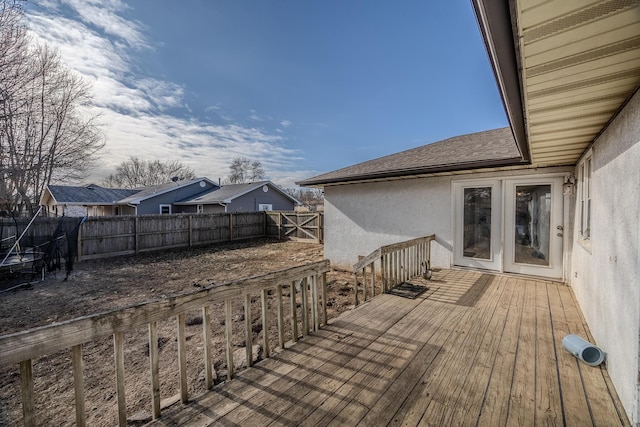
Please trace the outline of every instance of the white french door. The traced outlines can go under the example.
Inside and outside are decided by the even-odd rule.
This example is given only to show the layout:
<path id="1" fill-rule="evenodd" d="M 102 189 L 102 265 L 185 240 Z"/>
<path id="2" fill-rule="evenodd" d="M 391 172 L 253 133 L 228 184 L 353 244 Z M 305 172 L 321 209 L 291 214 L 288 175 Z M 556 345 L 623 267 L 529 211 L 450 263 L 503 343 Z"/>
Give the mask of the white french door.
<path id="1" fill-rule="evenodd" d="M 454 261 L 456 265 L 494 270 L 500 270 L 502 253 L 500 241 L 502 212 L 501 205 L 501 182 L 497 180 L 484 180 L 486 181 L 460 182 L 453 182 L 454 198 L 454 228 L 455 232 Z"/>
<path id="2" fill-rule="evenodd" d="M 524 177 L 519 179 L 461 181 L 453 183 L 454 237 L 454 265 L 554 278 L 561 278 L 563 274 L 563 212 L 562 177 Z"/>
<path id="3" fill-rule="evenodd" d="M 505 204 L 504 271 L 554 278 L 561 278 L 563 274 L 563 202 L 562 185 L 563 181 L 561 177 L 553 178 L 539 178 L 505 181 Z"/>

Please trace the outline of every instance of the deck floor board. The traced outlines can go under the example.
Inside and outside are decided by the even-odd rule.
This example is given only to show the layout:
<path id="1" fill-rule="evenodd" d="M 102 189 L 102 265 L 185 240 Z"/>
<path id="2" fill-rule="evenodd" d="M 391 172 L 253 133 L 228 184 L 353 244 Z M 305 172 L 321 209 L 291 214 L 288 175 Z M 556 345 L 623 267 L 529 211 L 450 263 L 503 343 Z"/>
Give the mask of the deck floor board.
<path id="1" fill-rule="evenodd" d="M 412 283 L 427 284 L 430 289 L 414 300 L 392 295 L 381 295 L 332 321 L 326 327 L 275 355 L 238 374 L 235 379 L 203 394 L 185 405 L 177 404 L 165 410 L 153 426 L 205 425 L 302 425 L 306 426 L 355 425 L 366 426 L 389 425 L 465 425 L 494 426 L 517 425 L 628 425 L 604 367 L 592 367 L 580 362 L 562 348 L 562 337 L 572 332 L 591 339 L 570 287 L 544 280 L 463 270 L 444 270 L 435 273 L 431 282 L 412 279 Z"/>

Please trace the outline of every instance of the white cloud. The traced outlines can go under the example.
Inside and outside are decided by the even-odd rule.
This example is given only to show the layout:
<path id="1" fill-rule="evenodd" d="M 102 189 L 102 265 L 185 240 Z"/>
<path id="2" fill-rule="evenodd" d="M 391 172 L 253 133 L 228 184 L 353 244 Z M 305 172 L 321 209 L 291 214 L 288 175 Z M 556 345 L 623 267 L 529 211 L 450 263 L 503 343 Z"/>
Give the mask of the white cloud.
<path id="1" fill-rule="evenodd" d="M 92 25 L 102 30 L 108 35 L 117 37 L 122 40 L 131 47 L 136 49 L 149 47 L 146 38 L 142 33 L 143 27 L 140 23 L 126 20 L 116 13 L 126 10 L 128 6 L 120 0 L 63 0 L 64 3 L 73 9 L 84 23 Z"/>
<path id="2" fill-rule="evenodd" d="M 291 172 L 300 158 L 300 153 L 285 146 L 285 139 L 276 132 L 272 133 L 234 123 L 231 117 L 223 113 L 220 105 L 211 105 L 204 112 L 215 111 L 224 124 L 214 124 L 191 118 L 178 117 L 168 114 L 169 109 L 182 108 L 187 114 L 191 111 L 184 101 L 185 86 L 151 76 L 138 75 L 135 68 L 136 59 L 133 50 L 150 48 L 151 44 L 146 38 L 144 26 L 140 23 L 127 20 L 118 14 L 129 7 L 120 0 L 62 0 L 77 16 L 62 16 L 63 10 L 60 4 L 42 0 L 40 8 L 29 12 L 29 26 L 36 39 L 57 47 L 68 66 L 85 77 L 93 85 L 94 103 L 89 109 L 92 114 L 99 114 L 107 139 L 106 149 L 99 168 L 91 179 L 99 179 L 113 172 L 116 165 L 132 156 L 153 160 L 179 160 L 194 169 L 198 175 L 222 179 L 229 173 L 228 168 L 233 157 L 242 156 L 261 161 L 270 178 L 283 186 L 294 186 L 293 181 L 312 175 L 306 171 Z M 272 120 L 268 115 L 260 115 L 252 109 L 250 118 L 256 121 Z M 284 129 L 292 123 L 284 119 L 280 124 Z"/>

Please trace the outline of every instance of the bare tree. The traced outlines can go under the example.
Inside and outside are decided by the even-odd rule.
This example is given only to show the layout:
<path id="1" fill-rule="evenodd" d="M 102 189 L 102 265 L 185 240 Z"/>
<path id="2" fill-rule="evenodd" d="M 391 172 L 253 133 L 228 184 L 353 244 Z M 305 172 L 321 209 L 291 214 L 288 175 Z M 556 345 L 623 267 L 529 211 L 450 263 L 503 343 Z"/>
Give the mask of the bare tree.
<path id="1" fill-rule="evenodd" d="M 319 188 L 282 188 L 284 192 L 285 192 L 299 201 L 300 201 L 303 206 L 305 206 L 311 210 L 315 210 L 318 205 L 322 205 L 324 203 L 324 199 L 323 190 Z"/>
<path id="2" fill-rule="evenodd" d="M 84 177 L 104 144 L 104 138 L 96 121 L 96 117 L 87 117 L 82 108 L 90 102 L 90 87 L 62 64 L 59 54 L 45 45 L 38 45 L 31 41 L 21 23 L 22 13 L 19 2 L 10 0 L 0 0 L 0 197 L 1 209 L 20 212 L 25 209 L 33 211 L 45 186 L 53 180 L 74 180 Z"/>
<path id="3" fill-rule="evenodd" d="M 163 184 L 169 182 L 173 179 L 184 180 L 196 178 L 195 172 L 190 168 L 179 161 L 172 161 L 162 162 L 159 160 L 148 161 L 137 157 L 130 157 L 130 159 L 121 163 L 116 167 L 116 173 L 108 176 L 102 183 L 107 187 L 130 188 L 135 188 Z"/>
<path id="4" fill-rule="evenodd" d="M 230 174 L 228 177 L 228 183 L 234 184 L 252 182 L 258 181 L 264 179 L 265 173 L 264 169 L 263 169 L 260 161 L 253 161 L 245 157 L 237 157 L 232 160 L 230 167 Z"/>

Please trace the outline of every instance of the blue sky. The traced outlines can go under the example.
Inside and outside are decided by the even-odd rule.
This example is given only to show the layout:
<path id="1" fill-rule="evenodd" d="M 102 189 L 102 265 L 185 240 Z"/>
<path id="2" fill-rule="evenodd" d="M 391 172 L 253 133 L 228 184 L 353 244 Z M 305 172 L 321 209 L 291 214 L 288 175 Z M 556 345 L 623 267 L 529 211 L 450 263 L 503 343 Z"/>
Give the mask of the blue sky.
<path id="1" fill-rule="evenodd" d="M 28 24 L 35 37 L 57 47 L 68 65 L 93 84 L 94 100 L 89 112 L 99 114 L 107 138 L 102 160 L 88 181 L 97 181 L 114 170 L 116 165 L 132 155 L 151 160 L 179 160 L 193 168 L 199 176 L 225 179 L 231 159 L 242 156 L 261 161 L 269 179 L 291 188 L 295 181 L 364 161 L 462 134 L 508 125 L 469 0 L 392 2 L 388 1 L 228 0 L 38 0 L 37 6 L 28 6 Z"/>

